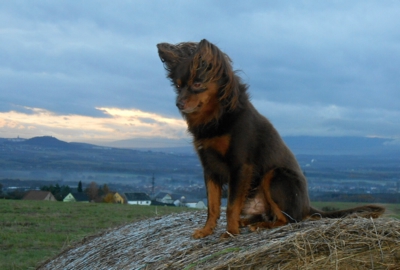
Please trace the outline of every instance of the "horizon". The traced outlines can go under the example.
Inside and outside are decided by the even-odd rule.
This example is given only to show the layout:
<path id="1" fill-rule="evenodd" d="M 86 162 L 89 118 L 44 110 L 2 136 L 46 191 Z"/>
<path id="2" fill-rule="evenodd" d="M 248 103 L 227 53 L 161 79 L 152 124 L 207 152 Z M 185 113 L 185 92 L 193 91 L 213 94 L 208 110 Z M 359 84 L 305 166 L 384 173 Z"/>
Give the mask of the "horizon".
<path id="1" fill-rule="evenodd" d="M 397 140 L 385 138 L 349 136 L 283 136 L 282 138 L 291 150 L 297 155 L 302 154 L 327 155 L 348 154 L 352 155 L 391 154 L 400 154 L 400 145 Z M 104 143 L 100 144 L 93 142 L 72 141 L 68 142 L 56 137 L 48 135 L 25 138 L 20 137 L 12 138 L 4 138 L 0 137 L 0 139 L 18 142 L 40 138 L 50 138 L 65 143 L 82 143 L 101 147 L 105 147 L 125 149 L 148 150 L 163 151 L 170 151 L 178 153 L 190 153 L 195 154 L 193 147 L 192 142 L 188 140 L 179 140 L 160 138 L 141 138 Z"/>

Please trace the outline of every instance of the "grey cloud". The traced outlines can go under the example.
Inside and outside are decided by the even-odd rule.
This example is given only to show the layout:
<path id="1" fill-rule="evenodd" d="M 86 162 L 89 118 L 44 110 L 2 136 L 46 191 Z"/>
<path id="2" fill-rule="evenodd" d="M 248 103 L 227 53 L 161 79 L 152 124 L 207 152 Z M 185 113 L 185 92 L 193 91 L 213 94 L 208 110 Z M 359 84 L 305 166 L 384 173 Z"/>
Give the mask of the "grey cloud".
<path id="1" fill-rule="evenodd" d="M 103 116 L 95 107 L 134 108 L 173 117 L 180 117 L 174 105 L 174 95 L 157 54 L 155 45 L 160 42 L 198 41 L 206 37 L 231 56 L 235 68 L 242 70 L 241 75 L 250 85 L 250 93 L 258 108 L 268 116 L 269 110 L 262 105 L 275 104 L 287 105 L 286 110 L 271 116 L 287 134 L 318 135 L 355 133 L 366 136 L 375 129 L 380 130 L 383 136 L 400 137 L 400 131 L 396 129 L 400 98 L 398 68 L 400 64 L 399 3 L 391 1 L 337 1 L 328 3 L 323 1 L 252 1 L 229 3 L 214 1 L 193 2 L 189 1 L 54 1 L 10 1 L 1 4 L 0 12 L 0 111 L 17 110 L 25 106 L 42 108 L 57 113 Z M 315 111 L 330 106 L 347 108 L 351 113 L 324 121 L 316 119 Z M 304 124 L 292 121 L 301 114 Z"/>

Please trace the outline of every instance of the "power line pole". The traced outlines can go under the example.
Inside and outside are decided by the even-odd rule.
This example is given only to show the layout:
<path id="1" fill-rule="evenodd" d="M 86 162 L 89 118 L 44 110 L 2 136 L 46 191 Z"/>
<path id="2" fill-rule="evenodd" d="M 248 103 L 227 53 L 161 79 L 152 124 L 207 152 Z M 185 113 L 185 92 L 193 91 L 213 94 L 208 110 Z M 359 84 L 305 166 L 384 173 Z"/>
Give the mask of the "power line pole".
<path id="1" fill-rule="evenodd" d="M 154 193 L 155 181 L 154 172 L 152 175 L 152 193 L 151 191 L 152 197 L 154 197 Z"/>

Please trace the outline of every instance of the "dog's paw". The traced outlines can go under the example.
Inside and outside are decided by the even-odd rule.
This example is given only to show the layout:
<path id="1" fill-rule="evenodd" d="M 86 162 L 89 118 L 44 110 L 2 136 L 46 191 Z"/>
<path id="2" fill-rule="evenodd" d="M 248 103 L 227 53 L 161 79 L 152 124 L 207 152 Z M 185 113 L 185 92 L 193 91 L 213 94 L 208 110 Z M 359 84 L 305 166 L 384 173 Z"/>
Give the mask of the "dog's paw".
<path id="1" fill-rule="evenodd" d="M 242 218 L 244 219 L 240 219 L 239 224 L 239 228 L 249 227 L 248 226 L 255 223 L 252 219 Z"/>
<path id="2" fill-rule="evenodd" d="M 255 232 L 263 229 L 267 229 L 272 228 L 271 223 L 269 222 L 257 222 L 259 223 L 255 223 L 247 226 L 251 232 Z"/>
<path id="3" fill-rule="evenodd" d="M 221 233 L 220 239 L 224 239 L 233 238 L 238 234 L 233 234 L 228 231 L 224 232 L 222 235 Z"/>
<path id="4" fill-rule="evenodd" d="M 204 229 L 198 229 L 194 231 L 193 235 L 192 235 L 194 239 L 198 239 L 203 238 L 213 233 L 213 231 L 212 230 L 207 228 L 202 228 Z"/>
<path id="5" fill-rule="evenodd" d="M 249 223 L 247 219 L 241 219 L 239 222 L 239 227 L 241 228 L 246 227 L 250 224 Z"/>
<path id="6" fill-rule="evenodd" d="M 249 230 L 252 232 L 254 232 L 258 230 L 260 228 L 256 225 L 248 225 Z"/>

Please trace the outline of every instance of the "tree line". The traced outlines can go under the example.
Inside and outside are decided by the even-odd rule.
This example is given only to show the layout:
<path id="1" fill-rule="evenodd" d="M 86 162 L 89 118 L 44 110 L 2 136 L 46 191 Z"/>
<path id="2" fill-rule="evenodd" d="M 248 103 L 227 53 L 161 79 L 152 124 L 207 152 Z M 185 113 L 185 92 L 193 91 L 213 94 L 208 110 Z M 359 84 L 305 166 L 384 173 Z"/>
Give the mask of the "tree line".
<path id="1" fill-rule="evenodd" d="M 44 185 L 40 187 L 40 190 L 45 191 L 50 191 L 57 201 L 62 201 L 69 193 L 74 192 L 83 193 L 87 195 L 90 201 L 100 202 L 113 203 L 114 201 L 114 192 L 111 191 L 107 184 L 99 185 L 95 182 L 90 182 L 84 189 L 82 183 L 80 180 L 76 188 L 72 188 L 68 185 L 62 185 L 56 184 Z M 23 191 L 19 189 L 14 190 L 6 193 L 2 191 L 3 186 L 0 182 L 0 198 L 9 199 L 14 199 L 18 200 L 23 198 L 27 191 Z"/>
<path id="2" fill-rule="evenodd" d="M 96 182 L 92 182 L 84 189 L 81 181 L 80 180 L 76 189 L 76 192 L 81 193 L 85 193 L 88 197 L 90 201 L 100 202 L 104 201 L 106 202 L 110 202 L 109 198 L 110 196 L 107 197 L 107 195 L 111 194 L 111 198 L 113 196 L 113 192 L 110 189 L 107 184 L 104 184 L 99 186 Z M 62 201 L 71 191 L 71 189 L 68 185 L 64 186 L 59 186 L 57 183 L 54 187 L 53 185 L 47 186 L 42 186 L 40 189 L 44 191 L 50 191 L 58 201 Z M 106 196 L 108 200 L 105 200 Z"/>

